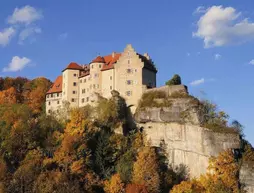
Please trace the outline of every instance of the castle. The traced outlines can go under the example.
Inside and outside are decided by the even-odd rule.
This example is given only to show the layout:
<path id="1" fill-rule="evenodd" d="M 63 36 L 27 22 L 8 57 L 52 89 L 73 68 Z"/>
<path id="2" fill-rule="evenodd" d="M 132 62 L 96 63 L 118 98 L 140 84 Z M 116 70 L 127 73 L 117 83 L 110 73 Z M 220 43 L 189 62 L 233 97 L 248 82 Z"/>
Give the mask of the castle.
<path id="1" fill-rule="evenodd" d="M 46 111 L 48 115 L 54 112 L 58 112 L 67 101 L 71 107 L 81 107 L 94 102 L 95 95 L 97 93 L 106 98 L 111 97 L 111 91 L 115 90 L 119 92 L 121 96 L 125 98 L 127 104 L 133 107 L 133 111 L 137 106 L 138 102 L 142 95 L 147 89 L 156 87 L 156 77 L 157 69 L 147 53 L 142 55 L 136 52 L 129 43 L 122 53 L 113 52 L 112 54 L 105 56 L 98 56 L 87 65 L 82 65 L 72 62 L 62 71 L 62 75 L 57 77 L 57 78 L 46 95 Z"/>

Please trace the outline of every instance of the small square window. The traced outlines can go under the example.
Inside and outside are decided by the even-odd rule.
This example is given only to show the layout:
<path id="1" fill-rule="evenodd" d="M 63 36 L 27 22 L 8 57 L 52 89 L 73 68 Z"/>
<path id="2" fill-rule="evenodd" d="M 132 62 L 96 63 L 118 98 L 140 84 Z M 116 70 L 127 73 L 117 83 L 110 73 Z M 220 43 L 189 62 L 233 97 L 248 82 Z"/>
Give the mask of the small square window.
<path id="1" fill-rule="evenodd" d="M 51 113 L 51 110 L 48 110 L 48 113 Z"/>
<path id="2" fill-rule="evenodd" d="M 126 81 L 127 85 L 131 85 L 132 84 L 132 80 L 128 80 Z"/>
<path id="3" fill-rule="evenodd" d="M 60 101 L 57 101 L 57 104 L 60 104 Z"/>
<path id="4" fill-rule="evenodd" d="M 73 102 L 75 102 L 75 99 L 73 98 L 70 100 Z"/>
<path id="5" fill-rule="evenodd" d="M 82 99 L 82 103 L 84 103 L 85 99 L 83 97 Z"/>
<path id="6" fill-rule="evenodd" d="M 51 95 L 52 99 L 54 97 L 52 93 Z"/>
<path id="7" fill-rule="evenodd" d="M 89 101 L 89 97 L 86 98 L 87 102 Z"/>
<path id="8" fill-rule="evenodd" d="M 78 75 L 75 73 L 72 75 L 75 77 Z"/>
<path id="9" fill-rule="evenodd" d="M 76 86 L 78 84 L 75 82 L 73 82 L 73 86 Z"/>
<path id="10" fill-rule="evenodd" d="M 76 91 L 73 91 L 73 94 L 76 94 Z"/>
<path id="11" fill-rule="evenodd" d="M 48 102 L 49 107 L 51 104 L 51 102 Z"/>
<path id="12" fill-rule="evenodd" d="M 132 69 L 127 69 L 127 73 L 132 73 Z"/>
<path id="13" fill-rule="evenodd" d="M 127 91 L 126 94 L 127 96 L 131 96 L 132 92 L 131 91 Z"/>
<path id="14" fill-rule="evenodd" d="M 57 97 L 59 97 L 59 93 L 57 93 Z"/>

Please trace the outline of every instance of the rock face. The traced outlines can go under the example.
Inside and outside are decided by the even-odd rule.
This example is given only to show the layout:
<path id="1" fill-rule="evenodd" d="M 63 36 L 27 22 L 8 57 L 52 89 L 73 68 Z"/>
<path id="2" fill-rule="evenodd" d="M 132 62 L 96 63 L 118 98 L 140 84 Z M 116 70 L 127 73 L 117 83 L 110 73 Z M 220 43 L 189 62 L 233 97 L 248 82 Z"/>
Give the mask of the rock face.
<path id="1" fill-rule="evenodd" d="M 221 152 L 228 149 L 239 149 L 240 145 L 240 139 L 238 134 L 234 133 L 218 133 L 202 127 L 200 127 L 200 117 L 196 111 L 195 104 L 195 98 L 185 95 L 188 94 L 187 87 L 183 85 L 179 85 L 175 86 L 166 86 L 149 90 L 146 92 L 163 91 L 172 103 L 172 104 L 167 107 L 144 107 L 135 113 L 135 119 L 138 125 L 145 133 L 148 139 L 150 139 L 153 146 L 159 147 L 162 141 L 164 142 L 168 156 L 169 162 L 173 167 L 177 167 L 183 165 L 187 167 L 190 177 L 197 177 L 202 174 L 206 173 L 209 162 L 209 158 L 212 156 L 216 156 Z M 188 116 L 186 121 L 186 115 Z"/>
<path id="2" fill-rule="evenodd" d="M 197 126 L 184 124 L 172 123 L 146 122 L 148 123 L 139 123 L 139 127 L 141 127 L 146 134 L 148 139 L 150 139 L 153 146 L 159 147 L 161 142 L 164 141 L 166 146 L 168 155 L 169 163 L 174 167 L 181 165 L 186 166 L 188 170 L 191 177 L 197 177 L 205 173 L 209 162 L 209 157 L 213 156 L 217 156 L 221 152 L 229 148 L 238 149 L 240 145 L 239 135 L 235 134 L 216 133 L 204 128 Z"/>
<path id="3" fill-rule="evenodd" d="M 246 189 L 246 192 L 250 193 L 254 193 L 254 167 L 253 163 L 243 163 L 241 167 L 240 174 L 240 181 L 242 185 L 243 183 L 244 189 L 245 191 Z"/>

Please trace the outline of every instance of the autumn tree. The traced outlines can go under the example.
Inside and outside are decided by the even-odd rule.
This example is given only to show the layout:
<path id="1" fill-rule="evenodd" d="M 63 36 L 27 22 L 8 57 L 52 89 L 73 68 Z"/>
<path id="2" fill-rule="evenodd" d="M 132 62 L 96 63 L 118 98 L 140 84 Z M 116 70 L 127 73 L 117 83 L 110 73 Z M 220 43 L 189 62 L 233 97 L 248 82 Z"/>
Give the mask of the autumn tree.
<path id="1" fill-rule="evenodd" d="M 157 156 L 154 148 L 149 147 L 145 147 L 138 153 L 137 160 L 134 164 L 133 171 L 133 178 L 132 180 L 134 184 L 138 184 L 145 185 L 145 186 L 149 192 L 154 192 L 152 193 L 160 192 L 160 179 L 158 171 L 159 170 Z"/>
<path id="2" fill-rule="evenodd" d="M 17 98 L 18 98 L 17 94 L 18 95 L 15 88 L 14 87 L 10 87 L 10 88 L 6 90 L 0 91 L 0 104 L 13 104 L 17 103 Z"/>
<path id="3" fill-rule="evenodd" d="M 106 181 L 105 182 L 105 187 L 104 189 L 106 193 L 124 193 L 124 183 L 122 182 L 119 174 L 116 174 L 112 176 L 110 180 Z"/>

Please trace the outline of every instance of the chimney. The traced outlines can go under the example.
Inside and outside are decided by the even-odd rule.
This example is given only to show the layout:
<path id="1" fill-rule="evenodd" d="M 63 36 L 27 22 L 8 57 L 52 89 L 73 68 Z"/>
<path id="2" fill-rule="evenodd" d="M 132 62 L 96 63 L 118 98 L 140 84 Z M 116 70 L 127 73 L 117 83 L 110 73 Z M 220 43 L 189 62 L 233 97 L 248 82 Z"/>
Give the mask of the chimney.
<path id="1" fill-rule="evenodd" d="M 149 57 L 148 53 L 144 53 L 144 57 L 148 59 L 146 60 L 150 60 L 150 55 Z"/>
<path id="2" fill-rule="evenodd" d="M 112 57 L 114 58 L 116 53 L 114 52 L 112 52 Z"/>

